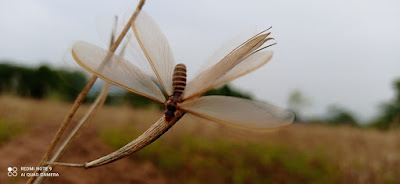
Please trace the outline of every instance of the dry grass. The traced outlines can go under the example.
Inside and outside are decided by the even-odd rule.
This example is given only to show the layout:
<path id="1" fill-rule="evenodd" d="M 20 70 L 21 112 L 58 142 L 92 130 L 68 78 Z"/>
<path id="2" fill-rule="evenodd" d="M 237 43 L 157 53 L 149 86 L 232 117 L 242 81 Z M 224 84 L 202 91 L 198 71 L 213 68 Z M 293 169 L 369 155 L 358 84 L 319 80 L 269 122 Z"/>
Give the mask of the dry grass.
<path id="1" fill-rule="evenodd" d="M 296 124 L 278 132 L 266 133 L 256 133 L 234 129 L 187 115 L 159 140 L 153 145 L 118 163 L 134 160 L 148 164 L 149 162 L 163 173 L 166 182 L 171 182 L 184 180 L 196 183 L 201 183 L 205 181 L 215 183 L 252 183 L 258 182 L 307 183 L 400 183 L 400 132 L 396 131 L 383 132 L 375 130 L 367 130 L 349 127 Z M 107 106 L 99 111 L 89 128 L 89 135 L 79 137 L 76 142 L 89 141 L 86 139 L 100 139 L 107 144 L 95 147 L 90 159 L 101 156 L 105 150 L 111 150 L 105 145 L 114 146 L 119 146 L 137 135 L 147 128 L 163 114 L 159 111 L 133 109 L 126 107 L 117 107 Z M 27 137 L 33 131 L 38 131 L 38 127 L 47 127 L 44 131 L 51 137 L 54 133 L 72 104 L 48 101 L 39 101 L 8 96 L 0 96 L 0 118 L 8 127 L 12 124 L 23 124 L 27 129 L 20 132 L 21 136 L 15 136 L 0 143 L 0 154 L 10 146 L 19 137 Z M 33 154 L 32 159 L 19 162 L 22 166 L 34 166 L 28 164 L 37 162 L 40 157 L 40 151 L 37 155 L 27 146 L 21 145 L 19 150 L 28 155 Z M 68 159 L 63 161 L 84 161 L 80 156 L 67 151 Z M 9 162 L 3 159 L 1 169 L 15 164 L 11 158 Z M 78 112 L 75 122 L 80 118 L 88 107 L 84 105 Z M 67 174 L 60 173 L 61 177 L 72 177 Z M 43 149 L 50 142 L 43 141 Z M 261 164 L 262 159 L 272 161 Z M 0 177 L 0 182 L 9 180 Z M 118 167 L 115 163 L 108 167 Z M 236 171 L 232 168 L 243 168 Z M 256 180 L 260 176 L 263 180 Z"/>

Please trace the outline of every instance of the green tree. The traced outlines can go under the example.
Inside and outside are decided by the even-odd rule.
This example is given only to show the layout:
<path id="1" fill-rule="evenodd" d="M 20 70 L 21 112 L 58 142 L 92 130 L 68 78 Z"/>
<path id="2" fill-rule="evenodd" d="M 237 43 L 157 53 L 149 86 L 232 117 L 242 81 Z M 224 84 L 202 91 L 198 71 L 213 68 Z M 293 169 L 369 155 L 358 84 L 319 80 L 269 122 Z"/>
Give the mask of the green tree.
<path id="1" fill-rule="evenodd" d="M 82 72 L 76 71 L 69 71 L 61 69 L 61 70 L 56 71 L 57 76 L 56 78 L 57 82 L 57 86 L 55 90 L 56 93 L 60 94 L 60 95 L 63 100 L 72 101 L 76 98 L 79 93 L 84 87 L 86 83 L 87 78 L 86 77 Z"/>
<path id="2" fill-rule="evenodd" d="M 393 83 L 393 87 L 395 91 L 395 98 L 390 102 L 386 103 L 381 106 L 381 113 L 378 117 L 372 124 L 372 126 L 377 127 L 381 129 L 388 129 L 392 127 L 400 127 L 400 79 L 398 79 Z"/>
<path id="3" fill-rule="evenodd" d="M 303 110 L 311 105 L 310 99 L 309 99 L 298 89 L 294 89 L 289 95 L 287 103 L 288 104 L 288 108 L 295 113 L 295 121 L 300 121 L 302 120 L 302 116 L 301 114 Z"/>
<path id="4" fill-rule="evenodd" d="M 124 101 L 129 103 L 132 107 L 139 108 L 145 108 L 154 106 L 158 106 L 161 108 L 165 108 L 159 104 L 161 103 L 158 103 L 146 97 L 144 97 L 140 95 L 130 92 L 126 92 L 123 96 Z"/>
<path id="5" fill-rule="evenodd" d="M 240 91 L 231 87 L 231 86 L 227 84 L 219 88 L 215 89 L 213 89 L 205 93 L 206 97 L 208 95 L 218 95 L 231 96 L 235 97 L 248 99 L 252 99 L 252 96 L 250 94 L 243 92 Z"/>
<path id="6" fill-rule="evenodd" d="M 336 105 L 334 105 L 328 107 L 328 117 L 326 121 L 327 122 L 333 124 L 341 124 L 346 125 L 357 126 L 358 124 L 356 119 L 352 113 L 344 108 Z"/>

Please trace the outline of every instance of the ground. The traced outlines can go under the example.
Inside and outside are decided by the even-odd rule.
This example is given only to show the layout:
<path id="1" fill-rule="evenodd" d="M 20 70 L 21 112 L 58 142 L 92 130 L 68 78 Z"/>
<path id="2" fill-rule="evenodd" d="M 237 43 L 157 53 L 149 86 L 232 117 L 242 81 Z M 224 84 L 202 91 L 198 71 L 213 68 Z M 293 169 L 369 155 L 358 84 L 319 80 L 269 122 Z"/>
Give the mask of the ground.
<path id="1" fill-rule="evenodd" d="M 92 169 L 56 167 L 53 172 L 58 172 L 61 176 L 46 179 L 44 183 L 206 183 L 400 183 L 400 135 L 398 130 L 382 131 L 342 126 L 336 126 L 301 124 L 294 124 L 282 130 L 273 132 L 254 132 L 235 129 L 190 116 L 186 116 L 158 141 L 148 148 L 111 164 Z M 27 177 L 7 177 L 7 167 L 36 166 L 40 160 L 60 124 L 70 108 L 72 104 L 46 100 L 42 101 L 2 95 L 0 99 L 0 121 L 1 125 L 0 136 L 0 183 L 26 183 Z M 60 160 L 64 162 L 83 163 L 107 154 L 128 142 L 147 128 L 161 116 L 162 112 L 157 110 L 140 110 L 127 107 L 105 106 L 72 144 L 67 149 Z M 72 123 L 77 122 L 88 106 L 85 105 Z"/>

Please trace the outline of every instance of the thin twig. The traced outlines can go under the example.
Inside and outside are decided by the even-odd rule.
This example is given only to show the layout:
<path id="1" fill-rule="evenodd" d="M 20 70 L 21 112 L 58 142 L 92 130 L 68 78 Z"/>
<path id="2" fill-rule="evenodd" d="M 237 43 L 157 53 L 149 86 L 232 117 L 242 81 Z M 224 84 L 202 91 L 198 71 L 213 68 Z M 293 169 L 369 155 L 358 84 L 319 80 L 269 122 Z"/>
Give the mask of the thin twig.
<path id="1" fill-rule="evenodd" d="M 83 164 L 78 164 L 68 163 L 54 162 L 45 162 L 45 164 L 54 165 L 60 166 L 75 167 L 83 167 Z"/>
<path id="2" fill-rule="evenodd" d="M 55 147 L 60 139 L 66 128 L 68 126 L 80 105 L 81 105 L 87 94 L 90 89 L 96 80 L 97 78 L 96 76 L 92 76 L 88 82 L 85 87 L 80 93 L 76 99 L 70 111 L 64 120 L 50 144 L 39 165 L 39 167 L 44 165 L 43 164 L 48 158 L 53 151 Z M 27 182 L 27 184 L 32 184 L 35 179 L 35 177 L 31 177 Z M 35 170 L 35 174 L 39 172 L 38 170 Z"/>
<path id="3" fill-rule="evenodd" d="M 109 83 L 105 82 L 103 86 L 101 91 L 96 99 L 89 109 L 80 121 L 70 133 L 69 135 L 64 141 L 61 145 L 56 151 L 52 157 L 49 162 L 54 162 L 58 160 L 66 148 L 78 134 L 78 132 L 80 132 L 84 131 L 83 126 L 87 123 L 92 120 L 92 119 L 97 111 L 101 108 L 105 101 L 110 87 Z M 115 41 L 116 31 L 118 23 L 118 18 L 119 17 L 115 16 L 115 20 L 113 28 L 110 39 L 110 43 L 109 47 L 111 48 Z M 34 184 L 39 184 L 45 179 L 43 176 L 39 176 L 34 182 Z M 124 55 L 125 50 L 126 48 L 126 44 L 122 48 L 120 52 L 120 55 Z M 50 171 L 46 170 L 42 172 L 44 173 L 48 173 Z"/>
<path id="4" fill-rule="evenodd" d="M 163 116 L 142 134 L 134 140 L 117 150 L 107 155 L 92 161 L 85 163 L 81 164 L 73 163 L 49 162 L 48 165 L 60 165 L 74 167 L 78 167 L 91 168 L 101 166 L 113 162 L 133 153 L 134 153 L 145 147 L 156 140 L 162 135 L 170 129 L 186 112 L 181 111 L 177 111 L 175 117 L 169 122 L 165 122 L 165 116 Z"/>
<path id="5" fill-rule="evenodd" d="M 97 78 L 96 76 L 92 76 L 84 88 L 80 93 L 76 99 L 70 111 L 64 120 L 50 144 L 39 165 L 40 166 L 44 165 L 45 160 L 46 162 L 65 131 L 66 127 L 68 126 L 72 119 L 75 114 L 85 98 L 90 89 L 93 85 Z M 129 21 L 125 26 L 121 33 L 113 45 L 111 46 L 109 54 L 105 59 L 106 62 L 111 56 L 111 55 L 116 50 L 123 39 L 139 13 L 143 6 L 145 2 L 145 0 L 140 0 L 135 11 L 131 17 Z M 35 177 L 31 177 L 27 182 L 28 184 L 32 184 L 32 183 L 35 179 Z M 37 173 L 37 171 L 34 172 Z"/>
<path id="6" fill-rule="evenodd" d="M 85 115 L 70 133 L 68 136 L 54 154 L 51 158 L 49 162 L 54 162 L 59 159 L 59 158 L 66 148 L 77 134 L 80 131 L 82 131 L 82 127 L 93 118 L 96 112 L 101 108 L 105 101 L 110 87 L 110 83 L 104 83 L 101 92 L 98 96 L 95 101 Z M 34 184 L 40 184 L 44 178 L 43 176 L 39 176 L 34 182 Z M 45 173 L 49 171 L 43 171 Z"/>

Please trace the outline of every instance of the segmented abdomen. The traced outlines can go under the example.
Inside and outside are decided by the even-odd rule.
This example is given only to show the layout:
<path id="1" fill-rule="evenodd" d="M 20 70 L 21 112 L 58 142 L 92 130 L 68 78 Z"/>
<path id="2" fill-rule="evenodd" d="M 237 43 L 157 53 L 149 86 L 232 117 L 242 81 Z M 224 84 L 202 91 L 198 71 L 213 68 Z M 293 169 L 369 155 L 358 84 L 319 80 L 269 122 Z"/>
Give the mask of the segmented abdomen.
<path id="1" fill-rule="evenodd" d="M 174 69 L 173 77 L 172 82 L 173 80 L 173 96 L 178 96 L 182 95 L 183 92 L 185 88 L 186 84 L 186 67 L 185 65 L 181 63 L 182 64 L 177 64 Z"/>

